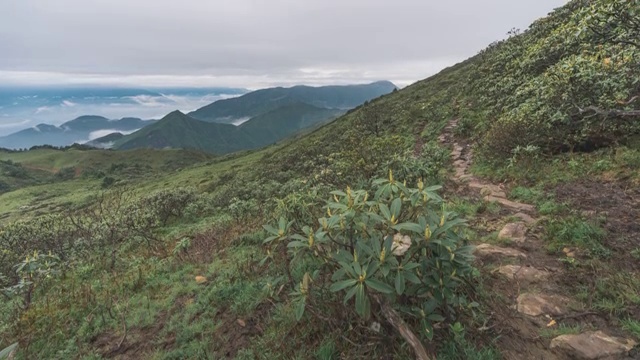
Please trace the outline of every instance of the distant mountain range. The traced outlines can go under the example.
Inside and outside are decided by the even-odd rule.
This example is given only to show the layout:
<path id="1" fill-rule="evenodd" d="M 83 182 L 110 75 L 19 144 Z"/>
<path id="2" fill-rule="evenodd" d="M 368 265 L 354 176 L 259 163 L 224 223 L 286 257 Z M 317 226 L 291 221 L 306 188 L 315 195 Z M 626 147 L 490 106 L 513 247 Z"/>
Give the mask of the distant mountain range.
<path id="1" fill-rule="evenodd" d="M 73 120 L 66 122 L 59 126 L 44 124 L 22 130 L 4 137 L 0 137 L 0 147 L 16 149 L 19 148 L 29 148 L 33 146 L 40 145 L 66 146 L 75 143 L 83 143 L 113 132 L 122 132 L 129 133 L 142 128 L 155 122 L 155 120 L 144 120 L 137 118 L 124 118 L 117 120 L 111 120 L 101 116 L 94 116 L 89 115 L 79 117 Z"/>
<path id="2" fill-rule="evenodd" d="M 357 85 L 312 87 L 308 86 L 296 86 L 289 88 L 271 88 L 254 91 L 235 98 L 217 101 L 188 114 L 192 118 L 204 121 L 224 123 L 237 123 L 276 109 L 282 106 L 297 103 L 306 103 L 317 107 L 346 110 L 356 107 L 369 100 L 391 92 L 397 87 L 389 81 L 380 81 L 369 84 Z"/>
<path id="3" fill-rule="evenodd" d="M 266 146 L 309 128 L 322 124 L 365 102 L 391 92 L 397 88 L 390 81 L 381 81 L 364 85 L 329 86 L 319 87 L 302 86 L 270 88 L 250 92 L 238 97 L 218 100 L 188 114 L 177 111 L 172 112 L 158 121 L 127 118 L 112 120 L 99 116 L 82 116 L 58 126 L 42 124 L 0 138 L 0 147 L 11 148 L 28 148 L 35 145 L 65 146 L 76 142 L 102 148 L 124 149 L 145 148 L 180 148 L 200 150 L 216 154 L 223 154 Z"/>

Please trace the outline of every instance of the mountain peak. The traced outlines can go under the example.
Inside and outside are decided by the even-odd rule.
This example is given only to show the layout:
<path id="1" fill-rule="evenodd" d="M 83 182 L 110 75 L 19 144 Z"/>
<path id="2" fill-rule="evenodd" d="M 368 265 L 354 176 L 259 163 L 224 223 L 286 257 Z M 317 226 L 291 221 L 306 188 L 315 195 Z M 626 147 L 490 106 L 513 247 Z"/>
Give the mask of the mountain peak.
<path id="1" fill-rule="evenodd" d="M 165 118 L 179 116 L 188 116 L 179 110 L 175 110 L 166 115 L 163 119 Z"/>
<path id="2" fill-rule="evenodd" d="M 392 82 L 388 80 L 380 80 L 374 82 L 370 84 L 373 85 L 377 85 L 388 86 L 396 88 L 398 87 Z"/>

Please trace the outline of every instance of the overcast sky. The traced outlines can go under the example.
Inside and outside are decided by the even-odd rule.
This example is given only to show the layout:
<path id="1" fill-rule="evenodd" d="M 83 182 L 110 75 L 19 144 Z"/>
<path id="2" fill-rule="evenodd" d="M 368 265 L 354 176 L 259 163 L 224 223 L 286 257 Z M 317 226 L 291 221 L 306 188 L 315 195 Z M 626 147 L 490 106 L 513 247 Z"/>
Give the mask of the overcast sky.
<path id="1" fill-rule="evenodd" d="M 348 83 L 387 79 L 404 86 L 473 55 L 493 41 L 504 37 L 506 32 L 513 27 L 525 29 L 533 21 L 567 2 L 560 0 L 189 0 L 0 0 L 0 85 L 31 85 L 94 84 L 140 86 L 233 86 L 255 88 L 274 85 Z"/>

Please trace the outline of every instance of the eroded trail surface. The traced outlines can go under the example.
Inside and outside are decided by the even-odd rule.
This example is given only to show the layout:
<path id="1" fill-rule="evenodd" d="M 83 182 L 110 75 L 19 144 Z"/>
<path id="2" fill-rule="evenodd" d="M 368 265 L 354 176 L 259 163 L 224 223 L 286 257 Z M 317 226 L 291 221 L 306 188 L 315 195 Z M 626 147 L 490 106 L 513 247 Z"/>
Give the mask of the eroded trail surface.
<path id="1" fill-rule="evenodd" d="M 452 178 L 456 194 L 498 204 L 501 211 L 496 215 L 482 215 L 472 221 L 472 227 L 482 228 L 486 232 L 499 231 L 497 244 L 483 243 L 476 244 L 477 265 L 488 278 L 483 285 L 490 299 L 491 317 L 482 330 L 490 332 L 497 340 L 497 345 L 506 359 L 635 359 L 639 355 L 630 353 L 636 344 L 633 340 L 625 338 L 602 317 L 597 313 L 585 310 L 584 305 L 572 298 L 567 292 L 567 283 L 576 280 L 563 266 L 560 260 L 546 251 L 542 239 L 543 230 L 539 223 L 540 219 L 533 205 L 512 201 L 507 198 L 508 190 L 501 185 L 488 182 L 473 176 L 469 170 L 473 160 L 473 151 L 454 137 L 453 131 L 457 125 L 457 120 L 451 120 L 438 140 L 444 145 L 450 147 L 455 173 Z M 580 330 L 553 337 L 540 335 L 561 326 Z M 572 257 L 572 249 L 565 249 L 565 256 Z"/>

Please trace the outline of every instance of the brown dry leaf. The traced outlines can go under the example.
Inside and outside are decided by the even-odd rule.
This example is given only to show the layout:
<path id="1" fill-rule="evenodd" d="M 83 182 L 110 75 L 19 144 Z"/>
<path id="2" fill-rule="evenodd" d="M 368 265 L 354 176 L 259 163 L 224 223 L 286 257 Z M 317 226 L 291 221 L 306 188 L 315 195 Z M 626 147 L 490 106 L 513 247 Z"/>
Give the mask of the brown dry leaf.
<path id="1" fill-rule="evenodd" d="M 545 326 L 550 327 L 551 327 L 557 324 L 557 322 L 553 319 Z"/>
<path id="2" fill-rule="evenodd" d="M 203 284 L 207 282 L 207 278 L 203 276 L 196 276 L 195 279 L 196 283 L 201 284 Z"/>

